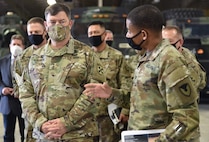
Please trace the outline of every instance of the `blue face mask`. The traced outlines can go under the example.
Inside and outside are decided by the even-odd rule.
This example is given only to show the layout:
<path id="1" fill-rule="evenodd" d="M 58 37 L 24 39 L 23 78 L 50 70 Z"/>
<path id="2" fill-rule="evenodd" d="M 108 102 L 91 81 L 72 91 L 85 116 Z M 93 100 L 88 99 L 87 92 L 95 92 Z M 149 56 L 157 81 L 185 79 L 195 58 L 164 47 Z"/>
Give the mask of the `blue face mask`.
<path id="1" fill-rule="evenodd" d="M 141 34 L 141 31 L 139 32 L 135 35 L 133 37 L 129 38 L 126 37 L 128 44 L 134 49 L 138 50 L 142 50 L 141 46 L 145 40 L 142 40 L 139 44 L 135 44 L 133 40 L 133 38 L 134 38 Z"/>

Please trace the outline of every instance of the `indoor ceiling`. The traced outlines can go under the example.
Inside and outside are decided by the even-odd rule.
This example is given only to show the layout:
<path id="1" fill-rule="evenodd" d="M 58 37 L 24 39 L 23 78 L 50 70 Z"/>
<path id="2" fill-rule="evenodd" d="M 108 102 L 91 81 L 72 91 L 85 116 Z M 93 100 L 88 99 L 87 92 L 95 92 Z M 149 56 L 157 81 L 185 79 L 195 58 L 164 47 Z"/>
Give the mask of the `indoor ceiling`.
<path id="1" fill-rule="evenodd" d="M 209 1 L 207 0 L 103 0 L 103 5 L 106 6 L 119 6 L 126 7 L 128 11 L 129 10 L 139 5 L 146 4 L 152 4 L 156 5 L 159 9 L 164 10 L 170 9 L 173 8 L 199 8 L 208 11 L 209 7 Z M 26 21 L 30 18 L 36 16 L 43 17 L 44 15 L 44 9 L 48 6 L 47 1 L 48 0 L 0 0 L 0 6 L 1 4 L 0 12 L 0 16 L 4 16 L 7 12 L 11 11 L 15 13 L 20 16 L 22 20 Z M 98 0 L 57 0 L 55 1 L 60 2 L 68 4 L 71 8 L 84 7 L 93 6 L 97 6 L 98 4 Z"/>

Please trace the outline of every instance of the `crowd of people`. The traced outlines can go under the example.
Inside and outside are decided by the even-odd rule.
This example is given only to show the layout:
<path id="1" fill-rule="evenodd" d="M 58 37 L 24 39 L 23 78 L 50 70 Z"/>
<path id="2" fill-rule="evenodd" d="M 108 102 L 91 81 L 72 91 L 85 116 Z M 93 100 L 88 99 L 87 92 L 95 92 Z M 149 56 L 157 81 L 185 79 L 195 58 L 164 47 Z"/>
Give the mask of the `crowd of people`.
<path id="1" fill-rule="evenodd" d="M 10 54 L 0 59 L 0 88 L 1 94 L 0 107 L 0 111 L 3 115 L 4 129 L 4 142 L 14 142 L 15 138 L 14 133 L 15 129 L 16 119 L 18 117 L 21 138 L 21 142 L 116 142 L 120 141 L 122 130 L 137 130 L 166 129 L 159 135 L 153 138 L 155 142 L 198 142 L 200 137 L 198 103 L 200 91 L 206 86 L 206 74 L 203 67 L 199 64 L 195 57 L 187 48 L 183 47 L 183 36 L 179 28 L 175 26 L 165 26 L 163 16 L 161 12 L 157 7 L 150 5 L 145 5 L 139 6 L 130 11 L 127 17 L 126 22 L 127 33 L 126 34 L 127 43 L 136 51 L 136 55 L 132 56 L 130 60 L 126 60 L 121 52 L 111 46 L 114 41 L 113 32 L 106 28 L 102 21 L 94 21 L 89 23 L 87 34 L 91 47 L 73 38 L 70 32 L 73 23 L 71 19 L 71 11 L 65 4 L 57 3 L 47 7 L 45 10 L 45 20 L 39 17 L 33 17 L 27 23 L 27 33 L 31 46 L 25 49 L 24 38 L 19 34 L 11 36 L 10 50 Z M 108 113 L 108 104 L 115 104 L 120 110 L 119 121 L 125 127 L 121 128 L 113 123 L 111 118 Z"/>

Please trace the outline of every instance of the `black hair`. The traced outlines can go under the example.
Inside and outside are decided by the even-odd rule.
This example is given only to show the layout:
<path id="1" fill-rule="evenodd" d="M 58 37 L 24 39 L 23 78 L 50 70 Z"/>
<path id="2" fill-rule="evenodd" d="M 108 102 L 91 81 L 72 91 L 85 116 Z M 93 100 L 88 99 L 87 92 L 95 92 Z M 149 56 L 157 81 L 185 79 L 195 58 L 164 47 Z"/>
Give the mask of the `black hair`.
<path id="1" fill-rule="evenodd" d="M 138 7 L 137 7 L 130 11 L 127 17 L 128 21 L 129 19 L 133 25 L 139 28 L 146 28 L 155 31 L 160 32 L 162 29 L 164 22 L 163 16 L 160 10 L 156 7 L 152 5 L 143 5 Z"/>
<path id="2" fill-rule="evenodd" d="M 70 20 L 71 18 L 71 13 L 70 8 L 66 5 L 61 3 L 57 3 L 49 6 L 45 9 L 45 14 L 44 12 L 45 16 L 45 20 L 48 14 L 55 15 L 62 11 L 64 11 Z"/>
<path id="3" fill-rule="evenodd" d="M 99 26 L 105 29 L 105 24 L 101 21 L 95 21 L 91 22 L 88 26 L 88 27 L 92 25 L 101 25 Z"/>

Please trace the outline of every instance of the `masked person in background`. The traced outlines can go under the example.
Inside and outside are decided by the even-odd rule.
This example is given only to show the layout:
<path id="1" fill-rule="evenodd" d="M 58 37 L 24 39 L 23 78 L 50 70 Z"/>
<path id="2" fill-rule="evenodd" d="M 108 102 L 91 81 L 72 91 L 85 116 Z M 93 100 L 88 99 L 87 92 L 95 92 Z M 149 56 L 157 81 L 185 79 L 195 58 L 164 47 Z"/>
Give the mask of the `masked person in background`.
<path id="1" fill-rule="evenodd" d="M 178 26 L 165 26 L 162 31 L 162 37 L 169 40 L 172 45 L 184 56 L 186 60 L 187 66 L 189 69 L 191 73 L 191 80 L 193 81 L 194 85 L 197 90 L 198 94 L 206 85 L 206 74 L 205 70 L 202 66 L 197 60 L 194 54 L 187 48 L 183 47 L 184 42 L 182 33 Z"/>
<path id="2" fill-rule="evenodd" d="M 114 38 L 113 32 L 110 30 L 106 30 L 106 34 L 105 39 L 106 43 L 110 46 L 112 46 L 112 45 Z"/>
<path id="3" fill-rule="evenodd" d="M 164 22 L 163 16 L 160 10 L 156 7 L 152 5 L 143 5 L 135 8 L 129 12 L 126 21 L 127 32 L 126 37 L 130 46 L 137 50 L 145 50 L 145 52 L 140 59 L 135 70 L 132 89 L 131 91 L 130 106 L 130 111 L 128 123 L 128 130 L 139 130 L 162 129 L 166 130 L 154 138 L 156 142 L 199 142 L 200 133 L 199 126 L 199 113 L 197 101 L 198 97 L 197 92 L 190 77 L 190 72 L 187 68 L 185 58 L 171 45 L 169 41 L 162 38 L 162 29 Z M 120 97 L 120 95 L 114 94 L 111 87 L 109 87 L 107 83 L 99 84 L 92 83 L 85 85 L 86 89 L 83 93 L 89 96 L 91 91 L 95 94 L 90 96 L 92 97 L 109 98 L 110 101 L 116 97 Z"/>
<path id="4" fill-rule="evenodd" d="M 25 141 L 24 140 L 24 130 L 25 126 L 24 124 L 24 120 L 21 116 L 22 112 L 21 105 L 16 93 L 18 93 L 17 88 L 13 83 L 14 64 L 15 60 L 23 51 L 25 47 L 24 42 L 24 38 L 20 35 L 13 35 L 11 38 L 10 46 L 10 50 L 11 54 L 7 55 L 1 59 L 0 60 L 0 91 L 1 95 L 0 106 L 0 111 L 3 115 L 4 127 L 5 131 L 4 136 L 4 142 L 13 142 L 15 141 L 14 134 L 16 123 L 16 119 L 18 118 L 20 134 L 21 136 L 21 142 Z"/>
<path id="5" fill-rule="evenodd" d="M 28 68 L 28 64 L 29 60 L 32 55 L 34 51 L 46 44 L 47 41 L 46 36 L 47 38 L 47 34 L 44 23 L 44 19 L 43 19 L 39 17 L 32 17 L 27 23 L 27 31 L 29 40 L 32 45 L 26 49 L 24 51 L 21 55 L 17 57 L 14 68 L 15 70 L 15 75 L 14 73 L 15 79 L 15 81 L 13 82 L 17 83 L 18 87 L 21 84 L 22 76 L 23 71 Z M 36 140 L 32 138 L 32 127 L 25 118 L 26 130 L 26 136 L 25 138 L 26 142 L 32 142 Z M 23 117 L 24 119 L 24 116 Z"/>
<path id="6" fill-rule="evenodd" d="M 93 114 L 89 109 L 93 106 L 96 100 L 92 100 L 83 94 L 81 93 L 84 89 L 84 84 L 92 82 L 104 82 L 105 78 L 102 66 L 99 59 L 94 53 L 88 45 L 76 40 L 71 36 L 70 31 L 72 24 L 70 9 L 65 4 L 57 3 L 47 7 L 45 10 L 46 28 L 49 38 L 48 42 L 44 46 L 33 51 L 33 53 L 28 62 L 28 67 L 23 72 L 23 79 L 21 81 L 19 88 L 20 95 L 19 96 L 22 106 L 24 118 L 33 126 L 33 136 L 37 141 L 42 142 L 98 142 L 98 137 L 99 137 L 97 124 Z"/>
<path id="7" fill-rule="evenodd" d="M 119 51 L 111 47 L 106 43 L 105 39 L 107 35 L 104 23 L 100 21 L 93 21 L 93 22 L 89 24 L 88 31 L 88 37 L 93 49 L 96 54 L 100 59 L 106 71 L 106 80 L 109 85 L 113 88 L 115 94 L 121 94 L 121 96 L 127 96 L 127 99 L 116 99 L 116 101 L 120 101 L 124 103 L 122 107 L 126 107 L 122 109 L 119 120 L 124 123 L 126 122 L 127 123 L 129 111 L 129 106 L 124 104 L 129 104 L 129 96 L 131 84 L 131 77 L 127 69 L 127 67 L 123 54 Z M 105 100 L 101 100 L 96 113 L 95 114 L 96 117 L 98 122 L 100 135 L 100 142 L 115 142 L 119 141 L 120 137 L 120 132 L 119 134 L 115 133 L 114 128 L 114 126 L 109 116 L 108 117 L 108 112 L 107 108 L 109 103 Z"/>

